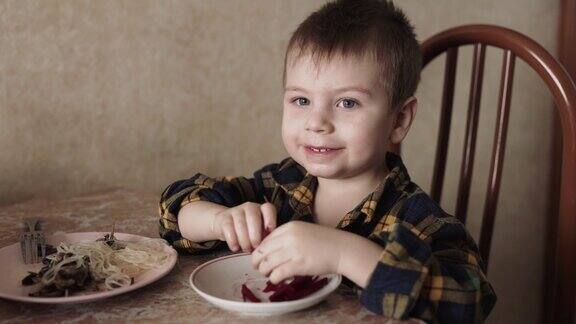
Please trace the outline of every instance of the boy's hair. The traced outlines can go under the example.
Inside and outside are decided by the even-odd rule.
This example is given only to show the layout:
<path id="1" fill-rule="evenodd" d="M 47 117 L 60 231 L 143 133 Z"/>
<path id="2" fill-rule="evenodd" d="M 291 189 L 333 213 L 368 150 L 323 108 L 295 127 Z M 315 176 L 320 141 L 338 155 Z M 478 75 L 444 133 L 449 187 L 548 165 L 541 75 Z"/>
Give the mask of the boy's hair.
<path id="1" fill-rule="evenodd" d="M 286 81 L 286 66 L 289 54 L 294 54 L 294 61 L 303 55 L 309 54 L 317 65 L 331 59 L 336 54 L 346 57 L 352 56 L 359 59 L 364 58 L 366 53 L 371 54 L 378 69 L 379 79 L 387 91 L 389 98 L 389 104 L 394 108 L 415 93 L 420 77 L 422 59 L 419 45 L 412 26 L 404 13 L 388 0 L 337 0 L 327 3 L 301 23 L 292 35 L 286 51 L 284 65 L 284 85 Z"/>

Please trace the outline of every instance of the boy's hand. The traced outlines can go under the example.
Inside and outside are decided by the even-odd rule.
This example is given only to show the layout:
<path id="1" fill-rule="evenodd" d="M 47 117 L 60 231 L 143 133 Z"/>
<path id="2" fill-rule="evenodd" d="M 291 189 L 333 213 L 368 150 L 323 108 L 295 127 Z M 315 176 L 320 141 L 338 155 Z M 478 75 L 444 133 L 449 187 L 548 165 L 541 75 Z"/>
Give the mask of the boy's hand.
<path id="1" fill-rule="evenodd" d="M 340 244 L 345 244 L 346 240 L 345 232 L 316 224 L 299 221 L 291 221 L 271 232 L 252 254 L 252 263 L 255 268 L 264 275 L 269 277 L 270 281 L 275 284 L 296 275 L 318 275 L 330 273 L 337 273 L 341 254 Z"/>
<path id="2" fill-rule="evenodd" d="M 276 228 L 276 210 L 274 205 L 270 203 L 261 204 L 250 202 L 245 203 L 222 211 L 215 215 L 212 225 L 212 231 L 217 238 L 221 240 L 226 241 L 230 249 L 235 252 L 240 248 L 245 252 L 250 252 L 260 244 L 265 234 L 269 233 Z"/>

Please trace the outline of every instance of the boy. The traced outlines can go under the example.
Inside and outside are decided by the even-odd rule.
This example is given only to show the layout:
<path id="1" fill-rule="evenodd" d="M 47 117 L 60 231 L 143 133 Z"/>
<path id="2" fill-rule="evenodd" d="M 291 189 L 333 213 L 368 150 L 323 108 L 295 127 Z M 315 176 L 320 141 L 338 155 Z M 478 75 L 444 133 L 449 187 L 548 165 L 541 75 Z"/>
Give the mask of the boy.
<path id="1" fill-rule="evenodd" d="M 160 235 L 180 250 L 197 253 L 213 250 L 225 241 L 231 250 L 251 252 L 254 267 L 275 283 L 297 275 L 342 274 L 360 293 L 360 300 L 368 310 L 397 319 L 416 317 L 430 322 L 453 323 L 482 322 L 495 304 L 496 297 L 484 274 L 476 245 L 461 223 L 445 212 L 411 181 L 399 156 L 390 152 L 407 134 L 417 110 L 416 90 L 421 66 L 421 54 L 412 27 L 402 12 L 387 0 L 339 0 L 325 5 L 306 19 L 293 34 L 286 51 L 284 77 L 285 94 L 282 127 L 283 143 L 290 156 L 277 164 L 270 164 L 255 172 L 253 178 L 210 178 L 202 174 L 170 184 L 163 192 L 160 203 Z"/>

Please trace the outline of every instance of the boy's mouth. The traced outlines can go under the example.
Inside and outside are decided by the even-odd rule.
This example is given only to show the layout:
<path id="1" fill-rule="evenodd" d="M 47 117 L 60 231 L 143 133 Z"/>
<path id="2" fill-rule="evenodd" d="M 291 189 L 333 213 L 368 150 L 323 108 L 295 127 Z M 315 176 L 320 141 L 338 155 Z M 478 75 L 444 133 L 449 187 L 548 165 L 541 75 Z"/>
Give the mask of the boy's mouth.
<path id="1" fill-rule="evenodd" d="M 306 150 L 310 151 L 314 153 L 330 153 L 342 149 L 340 148 L 323 147 L 311 146 L 305 145 Z"/>

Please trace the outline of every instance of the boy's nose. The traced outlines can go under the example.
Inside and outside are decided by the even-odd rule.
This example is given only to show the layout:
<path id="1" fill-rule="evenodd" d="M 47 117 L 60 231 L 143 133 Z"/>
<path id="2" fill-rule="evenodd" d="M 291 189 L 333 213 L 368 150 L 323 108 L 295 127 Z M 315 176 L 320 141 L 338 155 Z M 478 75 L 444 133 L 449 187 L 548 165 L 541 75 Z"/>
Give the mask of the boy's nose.
<path id="1" fill-rule="evenodd" d="M 329 133 L 333 131 L 333 125 L 330 119 L 329 113 L 324 109 L 318 108 L 320 109 L 311 109 L 305 127 L 306 130 L 318 133 Z"/>

